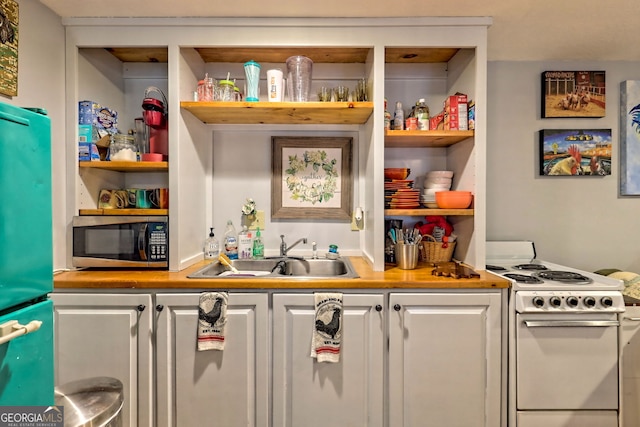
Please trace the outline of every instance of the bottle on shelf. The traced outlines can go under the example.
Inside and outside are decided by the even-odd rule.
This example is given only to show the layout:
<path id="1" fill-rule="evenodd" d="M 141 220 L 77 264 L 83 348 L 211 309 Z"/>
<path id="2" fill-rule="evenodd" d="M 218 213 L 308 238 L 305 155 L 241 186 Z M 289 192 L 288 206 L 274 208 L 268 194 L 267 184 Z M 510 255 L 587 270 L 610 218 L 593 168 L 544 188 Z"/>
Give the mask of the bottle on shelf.
<path id="1" fill-rule="evenodd" d="M 253 241 L 253 247 L 252 254 L 254 259 L 260 259 L 264 258 L 264 244 L 262 240 L 260 229 L 259 226 L 256 231 L 256 235 L 254 240 Z"/>
<path id="2" fill-rule="evenodd" d="M 394 115 L 394 119 L 393 128 L 395 130 L 404 130 L 404 112 L 402 106 L 402 102 L 398 101 L 396 103 L 396 107 Z"/>
<path id="3" fill-rule="evenodd" d="M 386 97 L 384 100 L 384 129 L 386 130 L 390 130 L 391 128 L 391 114 L 388 110 L 387 99 Z"/>
<path id="4" fill-rule="evenodd" d="M 232 222 L 232 220 L 228 220 L 225 231 L 224 246 L 224 250 L 229 259 L 238 259 L 238 246 L 237 233 L 235 228 Z"/>
<path id="5" fill-rule="evenodd" d="M 252 259 L 253 240 L 252 233 L 248 229 L 247 225 L 244 225 L 241 231 L 238 236 L 238 259 Z"/>
<path id="6" fill-rule="evenodd" d="M 424 98 L 420 98 L 416 104 L 415 113 L 418 123 L 418 130 L 429 130 L 429 109 Z"/>
<path id="7" fill-rule="evenodd" d="M 219 241 L 215 236 L 213 226 L 210 229 L 209 238 L 205 239 L 204 252 L 204 258 L 208 260 L 213 260 L 214 262 L 218 262 L 220 251 Z"/>

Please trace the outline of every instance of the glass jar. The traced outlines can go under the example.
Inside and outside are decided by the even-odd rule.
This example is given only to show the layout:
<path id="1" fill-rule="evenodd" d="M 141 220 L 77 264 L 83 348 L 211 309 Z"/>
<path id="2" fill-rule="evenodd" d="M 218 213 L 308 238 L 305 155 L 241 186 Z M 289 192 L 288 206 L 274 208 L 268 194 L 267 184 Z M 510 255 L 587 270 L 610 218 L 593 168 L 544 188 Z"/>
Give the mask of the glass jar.
<path id="1" fill-rule="evenodd" d="M 231 101 L 235 101 L 234 85 L 233 81 L 229 80 L 221 80 L 218 85 L 219 95 L 219 101 L 224 101 L 226 102 Z"/>
<path id="2" fill-rule="evenodd" d="M 109 148 L 111 161 L 137 161 L 137 147 L 134 141 L 134 137 L 129 135 L 121 134 L 114 134 Z"/>

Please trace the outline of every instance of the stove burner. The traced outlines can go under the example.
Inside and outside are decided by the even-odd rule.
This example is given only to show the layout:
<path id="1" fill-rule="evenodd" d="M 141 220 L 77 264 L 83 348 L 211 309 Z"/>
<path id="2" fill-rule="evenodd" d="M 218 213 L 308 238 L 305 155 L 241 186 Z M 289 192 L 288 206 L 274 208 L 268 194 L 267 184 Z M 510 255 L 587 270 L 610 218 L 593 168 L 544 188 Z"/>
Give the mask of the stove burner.
<path id="1" fill-rule="evenodd" d="M 508 274 L 504 274 L 504 278 L 505 277 L 515 280 L 517 283 L 536 284 L 540 284 L 544 283 L 543 281 L 536 277 L 522 274 L 514 273 L 510 273 Z"/>
<path id="2" fill-rule="evenodd" d="M 521 264 L 513 266 L 514 269 L 522 270 L 535 271 L 539 271 L 548 270 L 548 269 L 545 265 L 541 264 L 531 263 L 527 263 L 529 264 Z"/>
<path id="3" fill-rule="evenodd" d="M 500 266 L 490 265 L 486 265 L 486 269 L 490 271 L 494 271 L 498 272 L 509 271 L 505 268 Z"/>
<path id="4" fill-rule="evenodd" d="M 556 271 L 550 270 L 548 271 L 543 271 L 532 273 L 532 275 L 536 277 L 541 279 L 555 281 L 564 283 L 569 284 L 589 284 L 594 281 L 590 278 L 578 273 L 566 271 Z"/>

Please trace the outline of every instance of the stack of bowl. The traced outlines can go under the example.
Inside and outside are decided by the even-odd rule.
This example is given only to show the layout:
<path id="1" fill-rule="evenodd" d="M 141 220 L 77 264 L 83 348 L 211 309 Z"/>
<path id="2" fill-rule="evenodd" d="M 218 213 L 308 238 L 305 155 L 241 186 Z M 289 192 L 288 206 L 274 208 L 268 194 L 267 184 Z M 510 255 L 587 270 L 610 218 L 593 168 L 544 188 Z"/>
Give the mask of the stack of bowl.
<path id="1" fill-rule="evenodd" d="M 420 200 L 424 207 L 429 208 L 438 208 L 435 198 L 435 193 L 439 191 L 446 191 L 450 190 L 452 183 L 453 171 L 431 171 L 426 174 Z"/>

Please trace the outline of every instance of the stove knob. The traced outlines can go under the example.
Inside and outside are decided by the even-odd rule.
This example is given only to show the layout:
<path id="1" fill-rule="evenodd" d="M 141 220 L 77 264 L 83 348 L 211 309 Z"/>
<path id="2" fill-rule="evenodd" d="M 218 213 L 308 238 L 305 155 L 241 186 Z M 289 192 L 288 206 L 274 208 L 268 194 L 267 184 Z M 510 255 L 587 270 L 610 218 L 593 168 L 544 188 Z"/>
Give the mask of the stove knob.
<path id="1" fill-rule="evenodd" d="M 578 298 L 574 296 L 571 296 L 567 298 L 567 304 L 568 306 L 573 308 L 577 307 L 579 302 Z"/>
<path id="2" fill-rule="evenodd" d="M 591 308 L 595 307 L 596 303 L 596 301 L 594 297 L 588 296 L 584 298 L 584 302 L 583 300 L 585 306 Z"/>
<path id="3" fill-rule="evenodd" d="M 550 298 L 550 302 L 553 307 L 560 307 L 561 303 L 561 299 L 559 297 L 555 296 L 554 296 Z"/>
<path id="4" fill-rule="evenodd" d="M 534 306 L 538 308 L 542 308 L 544 305 L 544 300 L 542 297 L 538 296 L 537 296 L 533 298 L 532 302 Z"/>
<path id="5" fill-rule="evenodd" d="M 611 297 L 607 296 L 606 296 L 602 298 L 600 302 L 601 302 L 602 306 L 607 307 L 612 307 L 613 305 L 613 300 Z"/>

